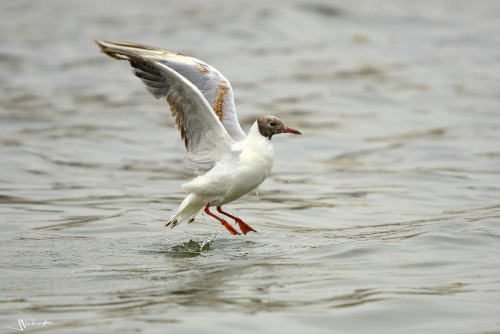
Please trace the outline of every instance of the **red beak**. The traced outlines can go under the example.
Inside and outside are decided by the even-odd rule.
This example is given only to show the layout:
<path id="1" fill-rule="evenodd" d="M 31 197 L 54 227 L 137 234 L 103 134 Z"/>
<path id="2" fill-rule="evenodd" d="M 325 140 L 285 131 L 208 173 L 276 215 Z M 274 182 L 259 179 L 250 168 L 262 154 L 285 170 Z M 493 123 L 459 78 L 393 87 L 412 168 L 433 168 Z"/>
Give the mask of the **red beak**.
<path id="1" fill-rule="evenodd" d="M 287 127 L 285 127 L 282 131 L 282 133 L 291 133 L 301 135 L 301 132 L 295 129 Z"/>

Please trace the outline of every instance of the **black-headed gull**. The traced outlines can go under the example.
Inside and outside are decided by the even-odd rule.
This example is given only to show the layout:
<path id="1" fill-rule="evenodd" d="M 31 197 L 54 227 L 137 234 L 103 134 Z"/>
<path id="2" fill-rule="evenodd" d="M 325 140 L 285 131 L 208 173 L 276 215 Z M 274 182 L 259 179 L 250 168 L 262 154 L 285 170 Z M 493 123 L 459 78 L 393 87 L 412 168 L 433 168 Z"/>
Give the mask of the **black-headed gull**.
<path id="1" fill-rule="evenodd" d="M 119 60 L 128 60 L 133 68 L 133 73 L 143 81 L 149 91 L 157 98 L 166 97 L 172 115 L 184 141 L 187 152 L 187 162 L 199 175 L 192 180 L 182 185 L 182 189 L 188 193 L 175 214 L 165 226 L 173 227 L 182 222 L 191 223 L 202 209 L 209 215 L 221 222 L 233 235 L 240 233 L 223 219 L 209 211 L 209 207 L 216 206 L 218 212 L 235 220 L 243 234 L 255 230 L 240 219 L 222 210 L 221 206 L 233 201 L 258 187 L 270 173 L 273 162 L 274 154 L 271 139 L 273 135 L 283 133 L 301 134 L 299 131 L 285 126 L 277 117 L 269 115 L 259 117 L 246 135 L 240 125 L 237 118 L 231 85 L 227 79 L 216 69 L 200 60 L 194 58 L 152 47 L 132 43 L 100 41 L 95 41 L 104 53 Z"/>

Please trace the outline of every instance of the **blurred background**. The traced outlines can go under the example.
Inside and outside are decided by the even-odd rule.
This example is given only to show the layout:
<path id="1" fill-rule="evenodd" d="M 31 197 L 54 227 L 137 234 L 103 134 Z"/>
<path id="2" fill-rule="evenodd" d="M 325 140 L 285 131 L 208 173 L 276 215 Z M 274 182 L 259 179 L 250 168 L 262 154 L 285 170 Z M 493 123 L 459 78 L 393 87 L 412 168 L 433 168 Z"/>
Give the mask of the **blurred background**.
<path id="1" fill-rule="evenodd" d="M 60 333 L 120 332 L 233 333 L 400 332 L 491 333 L 500 330 L 500 130 L 500 1 L 465 1 L 304 1 L 26 1 L 0 1 L 0 269 L 0 332 L 15 332 L 19 318 L 52 322 L 34 329 Z M 184 196 L 179 187 L 193 176 L 183 163 L 184 148 L 163 100 L 155 100 L 131 73 L 128 65 L 101 54 L 92 39 L 138 42 L 197 57 L 219 69 L 232 83 L 240 122 L 246 131 L 261 114 L 274 114 L 304 135 L 273 137 L 276 155 L 272 176 L 260 186 L 260 200 L 253 193 L 225 207 L 260 232 L 232 237 L 214 220 L 201 214 L 195 223 L 167 230 L 162 227 Z"/>

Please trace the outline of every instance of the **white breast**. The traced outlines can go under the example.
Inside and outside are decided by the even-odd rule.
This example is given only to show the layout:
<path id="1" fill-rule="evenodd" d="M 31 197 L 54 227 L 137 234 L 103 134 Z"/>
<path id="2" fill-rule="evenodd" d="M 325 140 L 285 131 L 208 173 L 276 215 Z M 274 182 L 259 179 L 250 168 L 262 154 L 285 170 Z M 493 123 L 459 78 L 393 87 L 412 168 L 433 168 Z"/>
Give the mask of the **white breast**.
<path id="1" fill-rule="evenodd" d="M 228 190 L 222 204 L 230 202 L 248 193 L 260 185 L 270 173 L 273 164 L 274 156 L 274 151 L 270 140 L 262 136 L 258 130 L 256 122 L 250 130 L 248 137 L 243 141 L 237 144 L 241 145 L 241 152 L 236 173 L 232 181 L 232 185 Z"/>
<path id="2" fill-rule="evenodd" d="M 225 159 L 218 162 L 211 170 L 183 185 L 182 189 L 189 193 L 194 193 L 205 201 L 215 206 L 226 204 L 244 195 L 253 190 L 261 184 L 269 174 L 273 165 L 274 153 L 272 145 L 270 140 L 259 133 L 257 123 L 254 123 L 246 139 L 242 141 L 234 143 L 233 152 L 239 152 L 234 155 L 228 154 Z"/>

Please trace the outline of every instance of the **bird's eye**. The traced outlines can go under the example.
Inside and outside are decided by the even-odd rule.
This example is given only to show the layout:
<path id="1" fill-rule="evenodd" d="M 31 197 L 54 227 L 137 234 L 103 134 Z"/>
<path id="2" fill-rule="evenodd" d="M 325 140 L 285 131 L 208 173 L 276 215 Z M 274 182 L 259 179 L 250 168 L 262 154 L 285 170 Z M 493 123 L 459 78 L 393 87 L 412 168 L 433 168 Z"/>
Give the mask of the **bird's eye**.
<path id="1" fill-rule="evenodd" d="M 274 121 L 270 121 L 272 122 L 269 122 L 269 124 L 272 128 L 273 127 L 277 125 L 277 122 Z"/>

